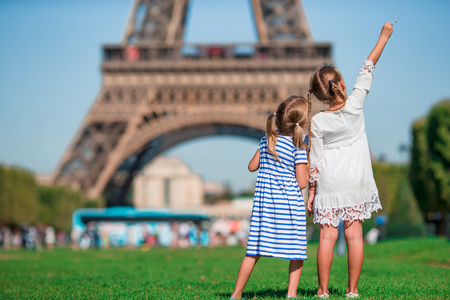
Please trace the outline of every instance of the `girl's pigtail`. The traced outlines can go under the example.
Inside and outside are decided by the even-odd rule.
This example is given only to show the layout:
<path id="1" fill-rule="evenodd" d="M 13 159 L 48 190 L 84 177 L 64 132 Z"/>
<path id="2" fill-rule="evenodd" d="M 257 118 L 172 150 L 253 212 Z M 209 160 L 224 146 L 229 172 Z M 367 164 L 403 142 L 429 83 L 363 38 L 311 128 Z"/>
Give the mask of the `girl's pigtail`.
<path id="1" fill-rule="evenodd" d="M 342 92 L 339 88 L 336 83 L 333 82 L 333 80 L 330 80 L 329 82 L 331 90 L 332 90 L 333 94 L 334 94 L 340 97 L 341 99 L 346 100 L 346 98 Z"/>
<path id="2" fill-rule="evenodd" d="M 294 144 L 297 149 L 300 148 L 302 148 L 303 144 L 303 140 L 302 129 L 298 122 L 295 125 L 293 139 Z"/>
<path id="3" fill-rule="evenodd" d="M 276 113 L 271 113 L 273 114 L 270 114 L 267 120 L 266 128 L 267 140 L 267 147 L 270 153 L 272 153 L 278 160 L 278 156 L 276 152 L 276 139 L 277 133 L 275 129 L 276 128 L 275 121 Z"/>

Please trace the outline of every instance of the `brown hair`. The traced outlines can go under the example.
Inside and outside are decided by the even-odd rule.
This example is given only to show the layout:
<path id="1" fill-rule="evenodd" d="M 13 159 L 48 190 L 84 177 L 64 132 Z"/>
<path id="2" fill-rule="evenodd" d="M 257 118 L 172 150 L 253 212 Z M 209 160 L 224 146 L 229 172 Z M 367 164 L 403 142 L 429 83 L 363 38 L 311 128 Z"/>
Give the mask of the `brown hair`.
<path id="1" fill-rule="evenodd" d="M 310 89 L 308 93 L 308 105 L 309 103 L 308 111 L 309 119 L 308 142 L 308 148 L 311 144 L 311 116 L 312 118 L 311 109 L 312 102 L 311 99 L 311 94 L 315 95 L 317 99 L 332 106 L 337 96 L 338 97 L 345 101 L 346 97 L 343 92 L 336 83 L 337 83 L 344 79 L 338 69 L 332 66 L 323 66 L 316 69 L 314 73 L 311 75 L 310 82 Z M 309 158 L 309 150 L 308 152 L 308 160 Z"/>
<path id="2" fill-rule="evenodd" d="M 309 157 L 311 146 L 311 127 L 312 109 L 312 103 L 311 98 L 312 90 L 311 88 L 308 92 L 308 113 L 309 119 L 308 124 L 309 122 L 308 135 L 308 142 L 307 149 L 308 147 L 307 155 L 307 159 L 309 163 Z"/>
<path id="3" fill-rule="evenodd" d="M 338 86 L 337 83 L 344 79 L 338 69 L 332 66 L 322 66 L 315 70 L 310 79 L 310 88 L 317 99 L 325 103 L 332 105 L 336 97 L 346 100 L 346 97 L 343 92 Z"/>
<path id="4" fill-rule="evenodd" d="M 284 135 L 293 137 L 293 142 L 296 148 L 300 148 L 305 147 L 303 141 L 302 128 L 304 128 L 308 121 L 308 104 L 306 99 L 302 96 L 292 95 L 283 101 L 279 106 L 276 112 L 269 115 L 266 126 L 267 140 L 267 148 L 278 160 L 278 156 L 276 152 L 277 135 Z"/>

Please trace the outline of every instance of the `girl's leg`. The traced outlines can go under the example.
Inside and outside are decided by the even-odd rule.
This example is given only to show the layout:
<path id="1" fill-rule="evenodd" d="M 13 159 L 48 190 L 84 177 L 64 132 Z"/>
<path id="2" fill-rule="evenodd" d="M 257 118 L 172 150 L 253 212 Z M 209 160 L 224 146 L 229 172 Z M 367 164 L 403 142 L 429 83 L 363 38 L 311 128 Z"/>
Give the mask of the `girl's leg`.
<path id="1" fill-rule="evenodd" d="M 319 245 L 317 257 L 317 261 L 318 281 L 319 286 L 317 294 L 321 295 L 325 293 L 329 293 L 328 286 L 329 277 L 333 258 L 333 252 L 336 242 L 338 235 L 338 229 L 330 225 L 321 225 L 320 234 Z"/>
<path id="2" fill-rule="evenodd" d="M 287 295 L 292 297 L 296 297 L 297 291 L 302 270 L 303 266 L 303 260 L 291 260 L 289 266 L 289 276 L 288 293 Z"/>
<path id="3" fill-rule="evenodd" d="M 233 298 L 240 299 L 242 295 L 245 286 L 257 261 L 259 260 L 260 256 L 252 256 L 246 255 L 248 256 L 245 256 L 241 264 L 238 275 L 236 281 L 235 289 L 231 296 Z"/>
<path id="4" fill-rule="evenodd" d="M 362 228 L 362 221 L 347 222 L 346 220 L 345 227 L 345 235 L 347 243 L 348 249 L 348 285 L 346 293 L 352 292 L 358 294 L 357 286 L 361 272 L 363 263 L 364 255 L 363 239 Z"/>

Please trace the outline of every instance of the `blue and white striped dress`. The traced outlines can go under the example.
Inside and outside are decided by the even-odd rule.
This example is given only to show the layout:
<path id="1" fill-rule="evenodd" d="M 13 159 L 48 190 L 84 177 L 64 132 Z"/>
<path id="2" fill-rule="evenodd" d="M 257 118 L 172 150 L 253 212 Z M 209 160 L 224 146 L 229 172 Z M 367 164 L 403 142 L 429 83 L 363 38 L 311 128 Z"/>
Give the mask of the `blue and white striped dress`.
<path id="1" fill-rule="evenodd" d="M 294 260 L 307 260 L 306 251 L 307 246 L 306 235 L 306 220 L 304 199 L 295 177 L 295 164 L 302 163 L 307 163 L 306 149 L 296 149 L 290 136 L 277 136 L 276 150 L 279 160 L 267 150 L 266 136 L 264 136 L 259 144 L 260 156 L 260 166 L 255 191 L 250 229 L 246 255 L 268 256 Z"/>

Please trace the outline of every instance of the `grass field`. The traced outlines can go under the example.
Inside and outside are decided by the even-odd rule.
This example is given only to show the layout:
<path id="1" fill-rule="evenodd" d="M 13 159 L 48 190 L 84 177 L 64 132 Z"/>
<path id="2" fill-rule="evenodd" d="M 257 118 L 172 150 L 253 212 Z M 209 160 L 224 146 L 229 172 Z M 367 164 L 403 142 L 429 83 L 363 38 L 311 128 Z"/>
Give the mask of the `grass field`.
<path id="1" fill-rule="evenodd" d="M 57 249 L 53 252 L 18 251 L 0 252 L 0 299 L 227 299 L 232 291 L 239 266 L 245 252 L 245 248 L 233 248 L 173 250 L 167 249 L 154 249 L 149 251 L 122 249 L 75 251 L 68 249 Z M 450 243 L 443 239 L 407 239 L 382 242 L 374 246 L 366 246 L 366 256 L 359 286 L 361 299 L 450 299 Z M 245 299 L 284 299 L 287 292 L 287 260 L 268 258 L 262 258 L 258 263 L 246 288 L 244 295 Z M 305 264 L 299 288 L 299 296 L 313 298 L 317 282 L 316 277 L 316 257 L 317 243 L 309 243 L 308 248 L 309 259 Z M 346 282 L 346 257 L 335 257 L 330 280 L 331 299 L 343 298 Z"/>

